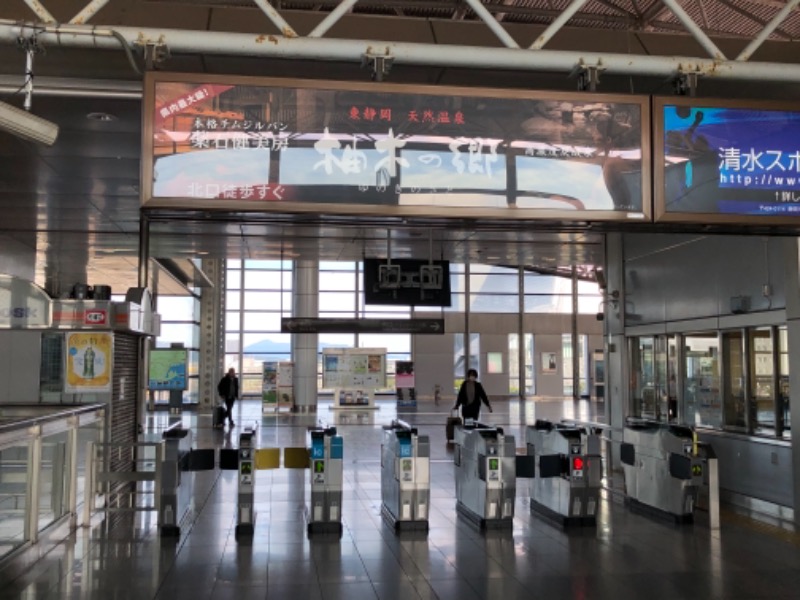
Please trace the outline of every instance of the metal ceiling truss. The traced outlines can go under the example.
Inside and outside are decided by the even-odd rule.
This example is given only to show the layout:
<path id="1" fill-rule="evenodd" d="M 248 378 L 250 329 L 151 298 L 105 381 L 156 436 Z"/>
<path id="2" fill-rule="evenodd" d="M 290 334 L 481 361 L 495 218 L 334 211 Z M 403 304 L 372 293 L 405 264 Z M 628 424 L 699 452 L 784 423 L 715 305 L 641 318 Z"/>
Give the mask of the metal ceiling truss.
<path id="1" fill-rule="evenodd" d="M 552 21 L 542 34 L 527 48 L 522 48 L 502 25 L 502 15 L 526 8 L 505 3 L 485 3 L 480 0 L 461 0 L 457 2 L 404 2 L 417 7 L 447 7 L 463 15 L 469 12 L 486 25 L 502 44 L 503 48 L 323 38 L 329 30 L 361 2 L 383 7 L 404 4 L 395 0 L 340 0 L 335 4 L 319 0 L 315 4 L 334 7 L 307 36 L 300 36 L 279 12 L 280 2 L 265 0 L 251 0 L 279 31 L 280 35 L 144 28 L 86 25 L 110 0 L 90 0 L 67 24 L 58 24 L 41 0 L 23 0 L 39 20 L 29 24 L 0 19 L 0 42 L 17 44 L 20 38 L 35 37 L 39 43 L 68 47 L 119 48 L 121 43 L 126 50 L 162 47 L 172 54 L 207 54 L 260 56 L 276 58 L 360 62 L 371 65 L 374 79 L 383 79 L 392 63 L 428 66 L 563 72 L 575 74 L 604 72 L 611 75 L 651 75 L 675 78 L 686 74 L 732 80 L 800 82 L 800 65 L 748 62 L 750 57 L 797 7 L 800 0 L 788 0 L 750 43 L 734 60 L 729 60 L 677 0 L 662 0 L 640 13 L 634 1 L 635 14 L 606 0 L 594 0 L 618 15 L 603 15 L 580 13 L 587 0 L 572 0 L 563 10 L 551 11 Z M 618 54 L 547 50 L 542 49 L 571 19 L 596 18 L 619 18 L 641 27 L 661 27 L 657 19 L 671 12 L 711 58 Z M 232 2 L 226 5 L 247 5 L 246 1 Z M 773 6 L 775 0 L 757 0 Z"/>

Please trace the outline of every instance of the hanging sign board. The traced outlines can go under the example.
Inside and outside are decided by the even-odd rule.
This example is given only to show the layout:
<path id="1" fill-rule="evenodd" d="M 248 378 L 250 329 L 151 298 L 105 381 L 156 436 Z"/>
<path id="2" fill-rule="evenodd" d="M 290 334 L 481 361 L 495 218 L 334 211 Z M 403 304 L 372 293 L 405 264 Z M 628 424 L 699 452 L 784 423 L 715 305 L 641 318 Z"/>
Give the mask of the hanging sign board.
<path id="1" fill-rule="evenodd" d="M 649 99 L 636 96 L 386 84 L 148 73 L 145 80 L 143 202 L 147 207 L 390 216 L 480 217 L 501 219 L 648 220 L 650 210 Z"/>

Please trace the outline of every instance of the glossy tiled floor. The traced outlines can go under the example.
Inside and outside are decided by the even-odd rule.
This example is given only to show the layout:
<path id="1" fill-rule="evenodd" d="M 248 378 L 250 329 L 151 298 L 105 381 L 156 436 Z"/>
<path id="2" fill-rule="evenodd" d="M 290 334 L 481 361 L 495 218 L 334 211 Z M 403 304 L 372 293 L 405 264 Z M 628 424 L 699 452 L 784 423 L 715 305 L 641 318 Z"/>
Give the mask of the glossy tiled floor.
<path id="1" fill-rule="evenodd" d="M 399 415 L 431 437 L 432 509 L 429 534 L 396 534 L 380 521 L 380 428 L 398 415 L 393 402 L 385 402 L 377 412 L 335 413 L 322 403 L 317 417 L 261 416 L 258 402 L 237 404 L 237 424 L 258 422 L 259 447 L 305 445 L 305 427 L 320 419 L 337 426 L 345 441 L 344 532 L 342 538 L 306 537 L 303 510 L 307 474 L 299 471 L 260 471 L 257 475 L 257 525 L 252 545 L 238 544 L 234 537 L 236 492 L 234 472 L 206 471 L 193 475 L 195 510 L 182 528 L 180 539 L 160 539 L 151 515 L 109 528 L 102 524 L 81 530 L 16 580 L 2 582 L 0 599 L 74 598 L 84 600 L 141 599 L 320 599 L 327 600 L 398 599 L 489 600 L 538 599 L 681 599 L 798 598 L 800 586 L 800 548 L 796 537 L 725 514 L 721 531 L 711 532 L 700 517 L 695 525 L 678 527 L 629 512 L 618 496 L 605 498 L 598 528 L 563 531 L 529 514 L 527 485 L 520 479 L 513 530 L 480 532 L 456 516 L 452 461 L 443 436 L 447 407 L 422 404 L 416 411 Z M 495 402 L 496 412 L 485 419 L 516 435 L 517 447 L 524 446 L 524 426 L 536 418 L 596 420 L 597 405 L 586 402 L 519 403 Z M 184 416 L 195 432 L 195 447 L 236 446 L 238 426 L 232 435 L 210 429 L 210 417 Z M 166 426 L 168 416 L 156 415 L 151 423 L 154 428 Z"/>

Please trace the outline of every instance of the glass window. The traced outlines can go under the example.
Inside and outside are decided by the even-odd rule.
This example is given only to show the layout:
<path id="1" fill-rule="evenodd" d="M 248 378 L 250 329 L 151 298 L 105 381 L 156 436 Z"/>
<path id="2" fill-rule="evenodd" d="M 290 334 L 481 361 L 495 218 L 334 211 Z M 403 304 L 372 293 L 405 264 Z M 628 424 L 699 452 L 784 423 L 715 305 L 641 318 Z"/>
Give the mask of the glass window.
<path id="1" fill-rule="evenodd" d="M 240 289 L 241 279 L 241 271 L 237 270 L 228 270 L 226 274 L 226 289 L 231 290 L 236 290 Z"/>
<path id="2" fill-rule="evenodd" d="M 511 332 L 508 336 L 508 352 L 509 394 L 519 394 L 519 362 L 518 353 L 519 335 Z M 533 359 L 534 355 L 533 342 L 533 334 L 524 334 L 524 357 L 525 379 L 525 386 L 524 395 L 535 395 L 534 381 L 533 376 L 534 370 Z"/>
<path id="3" fill-rule="evenodd" d="M 655 337 L 647 336 L 632 339 L 632 350 L 630 359 L 631 371 L 631 398 L 633 403 L 631 414 L 636 417 L 656 419 L 655 364 Z"/>
<path id="4" fill-rule="evenodd" d="M 470 277 L 470 289 L 471 293 L 499 294 L 512 294 L 516 295 L 518 291 L 518 275 L 513 272 L 509 274 L 491 274 L 475 273 L 471 268 Z"/>
<path id="5" fill-rule="evenodd" d="M 241 309 L 240 301 L 241 303 L 241 293 L 238 291 L 227 291 L 225 299 L 225 305 L 227 309 Z"/>
<path id="6" fill-rule="evenodd" d="M 473 368 L 477 370 L 480 377 L 480 366 L 479 362 L 480 350 L 480 334 L 471 332 L 470 337 L 469 357 L 467 361 L 467 350 L 465 347 L 465 335 L 457 332 L 454 336 L 454 390 L 457 391 L 464 380 L 467 370 Z"/>
<path id="7" fill-rule="evenodd" d="M 157 298 L 157 311 L 161 316 L 163 321 L 199 321 L 199 301 L 193 296 L 169 296 L 159 295 Z"/>
<path id="8" fill-rule="evenodd" d="M 572 358 L 573 354 L 572 347 L 572 336 L 569 334 L 562 334 L 562 354 L 563 366 L 562 370 L 563 382 L 563 392 L 565 396 L 573 396 L 573 369 Z M 588 394 L 588 388 L 589 384 L 587 379 L 588 367 L 586 363 L 588 352 L 587 346 L 588 338 L 584 335 L 578 335 L 579 369 L 579 395 L 584 395 Z"/>
<path id="9" fill-rule="evenodd" d="M 411 336 L 408 334 L 359 334 L 358 339 L 358 347 L 365 348 L 385 348 L 388 354 L 410 354 L 411 350 Z"/>
<path id="10" fill-rule="evenodd" d="M 722 424 L 722 407 L 720 389 L 719 350 L 719 341 L 716 332 L 691 334 L 684 336 L 685 383 L 684 387 L 685 421 L 689 424 L 719 428 Z"/>
<path id="11" fill-rule="evenodd" d="M 339 271 L 333 272 L 328 272 L 320 271 L 319 276 L 319 291 L 342 291 L 353 292 L 356 288 L 356 274 L 353 272 L 343 272 Z"/>
<path id="12" fill-rule="evenodd" d="M 724 423 L 726 427 L 746 430 L 748 426 L 748 417 L 746 409 L 746 401 L 744 347 L 742 331 L 723 332 L 723 352 L 724 370 L 723 393 Z"/>
<path id="13" fill-rule="evenodd" d="M 775 392 L 775 361 L 772 328 L 749 329 L 750 377 L 750 395 L 752 399 L 753 432 L 761 434 L 774 434 L 776 429 Z"/>
<path id="14" fill-rule="evenodd" d="M 199 348 L 199 334 L 198 327 L 194 324 L 178 324 L 162 323 L 161 328 L 161 332 L 156 345 L 161 348 L 168 347 L 173 343 L 181 343 L 187 348 Z"/>
<path id="15" fill-rule="evenodd" d="M 244 331 L 249 332 L 263 331 L 272 332 L 280 332 L 281 328 L 281 314 L 268 312 L 245 312 L 244 317 Z"/>
<path id="16" fill-rule="evenodd" d="M 291 303 L 291 293 L 278 291 L 264 292 L 247 291 L 244 296 L 245 300 L 245 309 L 250 310 L 262 310 L 290 312 L 292 308 Z"/>
<path id="17" fill-rule="evenodd" d="M 324 309 L 325 312 L 330 313 L 334 312 L 339 313 L 343 312 L 353 316 L 355 312 L 355 294 L 352 292 L 319 292 L 319 305 L 320 309 Z M 320 314 L 322 317 L 322 310 L 320 310 Z"/>
<path id="18" fill-rule="evenodd" d="M 231 332 L 238 332 L 240 328 L 240 311 L 227 311 L 225 315 L 225 325 L 226 331 Z"/>
<path id="19" fill-rule="evenodd" d="M 318 340 L 319 352 L 321 352 L 323 348 L 351 348 L 355 347 L 355 334 L 318 334 Z"/>
<path id="20" fill-rule="evenodd" d="M 471 294 L 470 312 L 479 313 L 505 313 L 516 314 L 519 310 L 519 303 L 518 296 L 505 295 Z"/>
<path id="21" fill-rule="evenodd" d="M 245 271 L 245 289 L 250 290 L 277 290 L 286 289 L 286 278 L 287 272 L 283 271 Z M 288 273 L 289 277 L 289 281 L 291 281 L 291 273 Z"/>

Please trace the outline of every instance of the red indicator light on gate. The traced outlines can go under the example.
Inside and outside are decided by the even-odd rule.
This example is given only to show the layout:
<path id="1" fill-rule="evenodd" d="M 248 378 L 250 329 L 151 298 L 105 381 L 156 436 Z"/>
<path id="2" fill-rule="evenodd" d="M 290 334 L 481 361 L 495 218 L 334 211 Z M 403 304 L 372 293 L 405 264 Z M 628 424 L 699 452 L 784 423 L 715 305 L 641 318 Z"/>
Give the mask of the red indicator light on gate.
<path id="1" fill-rule="evenodd" d="M 582 471 L 584 467 L 584 459 L 580 457 L 574 457 L 573 460 L 573 469 L 578 471 Z"/>

